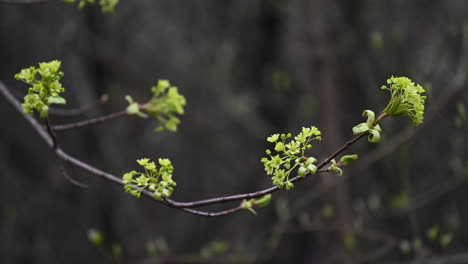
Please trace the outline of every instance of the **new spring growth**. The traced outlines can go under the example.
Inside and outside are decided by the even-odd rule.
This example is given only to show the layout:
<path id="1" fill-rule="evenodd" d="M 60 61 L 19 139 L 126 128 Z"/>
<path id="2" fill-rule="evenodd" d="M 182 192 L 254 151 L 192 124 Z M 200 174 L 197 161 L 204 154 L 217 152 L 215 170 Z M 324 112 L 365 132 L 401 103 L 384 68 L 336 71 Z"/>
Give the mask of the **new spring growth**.
<path id="1" fill-rule="evenodd" d="M 64 73 L 60 71 L 61 62 L 57 60 L 39 63 L 39 69 L 33 66 L 28 68 L 22 69 L 21 72 L 15 75 L 15 79 L 26 83 L 32 86 L 28 89 L 28 93 L 24 98 L 24 102 L 22 105 L 24 112 L 32 115 L 35 109 L 43 119 L 48 117 L 49 107 L 52 104 L 64 104 L 66 103 L 65 99 L 60 96 L 60 93 L 64 92 L 64 89 L 59 81 L 63 77 Z"/>
<path id="2" fill-rule="evenodd" d="M 294 185 L 289 179 L 289 174 L 299 166 L 298 173 L 301 177 L 305 177 L 308 174 L 314 174 L 317 172 L 317 168 L 314 164 L 317 160 L 312 157 L 307 157 L 305 154 L 306 150 L 312 148 L 311 141 L 316 140 L 321 140 L 321 133 L 315 125 L 310 127 L 303 127 L 301 132 L 291 140 L 292 134 L 275 134 L 267 138 L 267 141 L 275 144 L 274 150 L 276 155 L 272 154 L 271 150 L 267 149 L 266 153 L 270 158 L 265 157 L 261 159 L 267 175 L 273 175 L 271 178 L 274 185 L 281 189 L 285 187 L 288 190 L 294 187 Z"/>
<path id="3" fill-rule="evenodd" d="M 383 112 L 387 115 L 394 116 L 408 116 L 412 119 L 412 123 L 416 126 L 422 123 L 424 111 L 424 105 L 426 97 L 421 95 L 426 91 L 419 85 L 417 85 L 408 78 L 406 77 L 392 77 L 386 81 L 388 86 L 383 85 L 382 89 L 390 91 L 391 95 L 389 103 Z"/>
<path id="4" fill-rule="evenodd" d="M 365 133 L 369 134 L 368 138 L 369 142 L 376 143 L 380 141 L 382 130 L 378 123 L 383 118 L 386 116 L 408 116 L 412 119 L 412 123 L 416 126 L 422 123 L 424 111 L 424 105 L 426 97 L 421 95 L 426 91 L 419 85 L 415 85 L 408 77 L 392 77 L 386 81 L 388 86 L 382 86 L 382 90 L 389 90 L 391 94 L 390 101 L 384 110 L 376 119 L 374 111 L 369 110 L 365 110 L 362 115 L 367 118 L 367 122 L 353 127 L 353 133 L 358 134 Z"/>
<path id="5" fill-rule="evenodd" d="M 376 143 L 380 141 L 381 137 L 380 134 L 382 130 L 379 124 L 375 124 L 375 113 L 370 110 L 366 110 L 362 113 L 363 117 L 367 117 L 367 121 L 356 126 L 352 129 L 354 134 L 368 133 L 368 141 L 372 143 Z"/>
<path id="6" fill-rule="evenodd" d="M 358 155 L 356 154 L 352 154 L 354 155 L 346 155 L 342 157 L 338 163 L 333 159 L 331 160 L 331 164 L 327 169 L 328 172 L 337 172 L 338 177 L 343 175 L 343 172 L 341 168 L 339 167 L 344 166 L 351 164 L 357 160 L 358 159 Z"/>
<path id="7" fill-rule="evenodd" d="M 256 215 L 256 211 L 252 208 L 255 207 L 263 207 L 267 206 L 270 202 L 272 198 L 271 194 L 267 194 L 258 199 L 243 200 L 241 204 L 241 208 L 249 211 Z"/>
<path id="8" fill-rule="evenodd" d="M 137 160 L 137 163 L 143 167 L 145 171 L 144 173 L 140 172 L 132 171 L 124 174 L 122 178 L 126 192 L 131 194 L 138 198 L 140 197 L 141 191 L 147 188 L 153 193 L 153 197 L 158 200 L 170 197 L 176 185 L 176 182 L 172 180 L 172 174 L 174 169 L 169 159 L 159 159 L 160 168 L 158 169 L 155 163 L 146 158 Z"/>
<path id="9" fill-rule="evenodd" d="M 136 115 L 145 118 L 151 115 L 159 121 L 159 126 L 154 130 L 157 132 L 161 132 L 165 130 L 176 132 L 177 131 L 177 127 L 180 123 L 179 118 L 175 115 L 182 115 L 184 112 L 184 107 L 186 104 L 186 98 L 178 92 L 178 88 L 171 85 L 168 80 L 159 80 L 157 85 L 152 87 L 151 91 L 153 95 L 151 99 L 146 103 L 141 105 L 134 101 L 131 97 L 127 95 L 126 98 L 129 104 L 126 110 L 129 115 Z"/>

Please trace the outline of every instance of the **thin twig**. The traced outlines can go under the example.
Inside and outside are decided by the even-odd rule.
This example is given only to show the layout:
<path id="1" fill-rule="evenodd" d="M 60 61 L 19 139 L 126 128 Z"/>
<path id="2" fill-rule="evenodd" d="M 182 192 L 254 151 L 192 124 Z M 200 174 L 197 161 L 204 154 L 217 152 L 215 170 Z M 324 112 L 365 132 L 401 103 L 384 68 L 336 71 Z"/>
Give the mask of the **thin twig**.
<path id="1" fill-rule="evenodd" d="M 70 109 L 56 108 L 50 108 L 49 111 L 49 115 L 59 116 L 66 117 L 71 117 L 80 115 L 94 109 L 99 106 L 104 104 L 108 102 L 109 98 L 110 97 L 106 94 L 105 94 L 101 96 L 99 100 L 93 103 L 86 105 L 82 107 Z"/>
<path id="2" fill-rule="evenodd" d="M 68 173 L 65 168 L 63 164 L 61 165 L 60 171 L 64 177 L 66 179 L 72 184 L 78 187 L 83 188 L 88 188 L 88 186 L 87 185 L 80 182 L 72 178 Z"/>
<path id="3" fill-rule="evenodd" d="M 96 124 L 111 120 L 117 118 L 122 117 L 127 115 L 129 114 L 125 111 L 122 111 L 104 116 L 97 118 L 82 121 L 74 123 L 55 125 L 51 128 L 58 131 L 61 130 L 65 130 L 79 128 Z"/>
<path id="4" fill-rule="evenodd" d="M 50 147 L 54 150 L 57 149 L 58 146 L 56 136 L 51 126 L 50 122 L 48 118 L 44 118 L 44 121 L 46 126 L 47 132 L 48 132 L 50 137 L 52 140 L 52 147 Z"/>

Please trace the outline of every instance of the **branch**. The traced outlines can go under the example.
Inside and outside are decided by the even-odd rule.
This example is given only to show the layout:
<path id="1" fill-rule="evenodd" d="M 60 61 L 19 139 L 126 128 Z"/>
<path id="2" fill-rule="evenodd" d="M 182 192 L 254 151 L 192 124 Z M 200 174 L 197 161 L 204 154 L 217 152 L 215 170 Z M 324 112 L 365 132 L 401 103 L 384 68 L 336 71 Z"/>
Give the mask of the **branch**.
<path id="1" fill-rule="evenodd" d="M 122 111 L 111 114 L 97 118 L 82 121 L 74 123 L 55 125 L 52 128 L 55 130 L 63 130 L 79 128 L 96 124 L 100 123 L 128 115 L 128 114 L 125 110 L 123 111 Z"/>
<path id="2" fill-rule="evenodd" d="M 0 91 L 7 100 L 31 125 L 46 143 L 55 153 L 59 158 L 79 168 L 118 184 L 124 185 L 123 181 L 118 177 L 114 175 L 96 168 L 68 154 L 57 145 L 53 131 L 57 126 L 51 127 L 46 119 L 46 126 L 49 132 L 48 134 L 39 123 L 31 116 L 25 113 L 17 99 L 14 97 L 2 82 L 0 82 Z M 161 202 L 171 207 L 180 209 L 187 212 L 197 215 L 212 217 L 226 215 L 243 209 L 240 205 L 224 211 L 216 212 L 208 212 L 195 210 L 190 208 L 214 204 L 259 197 L 281 190 L 276 186 L 250 193 L 219 197 L 191 202 L 179 202 L 169 199 L 163 199 Z M 347 142 L 340 148 L 318 165 L 317 168 L 319 170 L 329 163 L 333 159 L 343 152 L 360 139 L 367 135 L 361 134 Z M 103 117 L 63 126 L 68 126 L 81 127 L 85 123 L 89 123 L 94 124 L 128 114 L 124 111 Z M 311 174 L 307 173 L 304 177 L 297 176 L 290 180 L 292 182 L 299 182 Z M 146 196 L 152 198 L 153 194 L 146 189 L 141 192 Z"/>
<path id="3" fill-rule="evenodd" d="M 250 199 L 258 197 L 275 192 L 281 190 L 276 186 L 275 186 L 259 191 L 249 193 L 226 196 L 208 199 L 190 202 L 177 202 L 171 199 L 167 199 L 168 204 L 173 207 L 179 207 L 190 208 L 204 206 L 212 204 L 223 203 L 231 201 L 246 199 Z M 339 149 L 327 158 L 321 163 L 317 167 L 318 171 L 319 170 L 329 163 L 333 159 L 343 152 L 356 142 L 368 134 L 363 133 L 348 141 Z M 298 182 L 311 175 L 308 172 L 305 177 L 297 176 L 289 180 L 292 182 Z"/>
<path id="4" fill-rule="evenodd" d="M 79 108 L 70 109 L 56 108 L 51 108 L 49 109 L 49 113 L 50 115 L 67 117 L 76 116 L 80 115 L 93 109 L 99 106 L 108 102 L 109 98 L 108 94 L 103 94 L 99 99 L 99 100 L 93 103 L 84 106 Z"/>
<path id="5" fill-rule="evenodd" d="M 44 3 L 48 2 L 48 0 L 0 0 L 0 3 L 11 4 L 35 4 Z"/>

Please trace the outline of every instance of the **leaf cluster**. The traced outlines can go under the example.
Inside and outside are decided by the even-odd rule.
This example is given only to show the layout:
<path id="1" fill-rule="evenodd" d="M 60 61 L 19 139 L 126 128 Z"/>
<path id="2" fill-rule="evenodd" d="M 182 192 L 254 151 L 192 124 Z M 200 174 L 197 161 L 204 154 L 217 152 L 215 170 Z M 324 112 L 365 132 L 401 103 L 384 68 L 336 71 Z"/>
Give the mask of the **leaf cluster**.
<path id="1" fill-rule="evenodd" d="M 155 163 L 146 158 L 137 160 L 137 163 L 143 167 L 145 171 L 144 173 L 133 171 L 124 174 L 122 178 L 126 192 L 131 194 L 138 198 L 140 197 L 141 191 L 147 188 L 153 193 L 153 197 L 158 200 L 170 197 L 176 185 L 176 182 L 172 180 L 172 175 L 174 168 L 170 160 L 168 159 L 159 159 L 160 168 L 158 169 Z"/>
<path id="2" fill-rule="evenodd" d="M 368 139 L 369 142 L 373 143 L 377 143 L 379 142 L 381 138 L 380 133 L 382 133 L 382 130 L 379 124 L 375 124 L 375 114 L 373 111 L 369 110 L 365 110 L 362 114 L 363 117 L 367 117 L 367 121 L 365 123 L 361 123 L 352 128 L 354 134 L 368 133 L 369 134 Z"/>
<path id="3" fill-rule="evenodd" d="M 421 95 L 426 91 L 419 85 L 415 85 L 409 78 L 405 77 L 392 77 L 386 81 L 388 86 L 382 86 L 381 88 L 385 90 L 389 90 L 391 93 L 391 97 L 389 103 L 384 111 L 387 115 L 394 116 L 403 116 L 407 115 L 412 119 L 413 125 L 417 126 L 422 123 L 424 111 L 424 105 L 426 97 Z"/>
<path id="4" fill-rule="evenodd" d="M 15 79 L 26 83 L 32 86 L 28 89 L 28 93 L 24 98 L 24 102 L 22 105 L 24 112 L 33 115 L 34 109 L 37 110 L 42 118 L 48 117 L 49 106 L 52 104 L 65 104 L 66 100 L 60 96 L 60 93 L 65 92 L 59 80 L 63 77 L 64 73 L 60 71 L 61 62 L 57 60 L 39 63 L 39 69 L 33 66 L 28 68 L 22 69 L 19 73 L 15 75 Z"/>
<path id="5" fill-rule="evenodd" d="M 267 141 L 275 144 L 274 150 L 277 154 L 273 155 L 271 150 L 267 149 L 266 153 L 270 158 L 265 157 L 261 159 L 267 175 L 273 175 L 272 178 L 273 184 L 277 186 L 281 189 L 285 187 L 289 190 L 295 185 L 289 180 L 290 173 L 297 167 L 299 166 L 298 173 L 301 177 L 305 177 L 307 173 L 314 174 L 317 172 L 317 167 L 313 164 L 317 161 L 315 158 L 305 156 L 305 152 L 313 146 L 309 143 L 313 140 L 321 140 L 321 133 L 315 125 L 310 127 L 303 127 L 301 132 L 291 140 L 292 134 L 275 134 L 267 138 Z"/>
<path id="6" fill-rule="evenodd" d="M 136 115 L 145 118 L 151 115 L 159 121 L 159 126 L 154 130 L 157 132 L 161 132 L 165 130 L 176 132 L 177 131 L 177 127 L 180 123 L 180 119 L 175 115 L 182 115 L 184 112 L 184 107 L 186 104 L 186 98 L 178 92 L 178 88 L 171 85 L 168 80 L 159 80 L 157 85 L 152 87 L 151 91 L 153 95 L 151 99 L 146 103 L 141 105 L 136 102 L 129 96 L 125 97 L 129 103 L 127 109 L 127 113 Z"/>

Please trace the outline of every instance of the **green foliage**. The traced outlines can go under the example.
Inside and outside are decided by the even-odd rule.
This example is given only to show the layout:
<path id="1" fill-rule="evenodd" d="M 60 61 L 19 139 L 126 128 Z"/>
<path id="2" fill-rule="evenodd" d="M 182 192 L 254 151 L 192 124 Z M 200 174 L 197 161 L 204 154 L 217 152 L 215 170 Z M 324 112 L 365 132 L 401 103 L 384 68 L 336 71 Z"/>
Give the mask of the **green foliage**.
<path id="1" fill-rule="evenodd" d="M 258 199 L 243 200 L 240 206 L 241 206 L 242 209 L 248 210 L 254 214 L 256 215 L 256 211 L 252 208 L 255 207 L 264 207 L 268 205 L 271 201 L 272 197 L 271 194 L 267 194 Z"/>
<path id="2" fill-rule="evenodd" d="M 115 7 L 119 2 L 119 0 L 100 0 L 99 3 L 101 7 L 101 11 L 104 13 L 110 13 L 114 11 Z M 78 6 L 78 7 L 80 10 L 85 8 L 87 4 L 94 4 L 95 2 L 95 0 L 64 0 L 64 2 L 69 3 L 74 3 L 78 1 L 79 1 Z"/>
<path id="3" fill-rule="evenodd" d="M 178 88 L 170 85 L 169 80 L 159 80 L 157 85 L 152 87 L 151 89 L 153 96 L 147 103 L 141 105 L 134 101 L 130 96 L 125 96 L 129 104 L 127 111 L 128 114 L 134 114 L 144 118 L 150 115 L 157 119 L 159 122 L 159 126 L 154 130 L 157 132 L 161 132 L 165 130 L 176 132 L 177 131 L 177 127 L 180 123 L 179 118 L 175 115 L 182 115 L 184 112 L 184 107 L 186 104 L 186 98 L 178 92 Z M 141 111 L 143 110 L 148 114 L 146 114 Z"/>
<path id="4" fill-rule="evenodd" d="M 338 176 L 342 176 L 343 172 L 342 170 L 337 164 L 334 158 L 333 160 L 332 158 L 331 163 L 332 163 L 327 169 L 327 171 L 332 172 L 337 172 Z"/>
<path id="5" fill-rule="evenodd" d="M 426 91 L 419 85 L 415 85 L 409 78 L 405 77 L 392 77 L 387 80 L 388 87 L 384 85 L 382 89 L 391 91 L 391 97 L 389 103 L 383 112 L 387 115 L 394 116 L 410 116 L 414 125 L 416 126 L 422 123 L 424 111 L 424 105 L 426 96 L 420 95 Z"/>
<path id="6" fill-rule="evenodd" d="M 438 225 L 435 225 L 433 226 L 429 229 L 426 231 L 426 234 L 429 240 L 434 241 L 436 240 L 439 234 L 439 229 Z"/>
<path id="7" fill-rule="evenodd" d="M 358 155 L 356 154 L 352 154 L 354 155 L 346 155 L 342 157 L 341 156 L 340 162 L 344 165 L 349 165 L 353 163 L 358 159 Z"/>
<path id="8" fill-rule="evenodd" d="M 352 129 L 354 134 L 368 133 L 368 141 L 372 143 L 377 143 L 379 142 L 381 138 L 380 133 L 382 133 L 382 130 L 379 124 L 375 124 L 375 114 L 373 111 L 369 110 L 365 110 L 362 114 L 363 117 L 367 117 L 367 122 L 363 123 L 357 125 Z"/>
<path id="9" fill-rule="evenodd" d="M 290 133 L 286 134 L 275 134 L 267 138 L 267 141 L 275 144 L 274 150 L 279 154 L 273 156 L 271 150 L 267 149 L 266 153 L 270 158 L 265 157 L 260 160 L 264 165 L 267 175 L 273 175 L 272 178 L 273 184 L 277 186 L 281 189 L 285 187 L 288 190 L 295 186 L 293 183 L 289 181 L 289 174 L 297 167 L 299 167 L 298 173 L 301 177 L 305 177 L 308 174 L 315 174 L 317 171 L 317 167 L 313 164 L 317 161 L 315 158 L 305 156 L 305 151 L 313 146 L 309 143 L 313 140 L 321 140 L 321 133 L 315 125 L 310 127 L 303 127 L 300 133 L 292 139 L 287 142 L 292 136 Z"/>
<path id="10" fill-rule="evenodd" d="M 100 231 L 96 229 L 89 229 L 87 234 L 88 238 L 88 239 L 93 245 L 98 247 L 102 245 L 104 241 L 104 237 Z"/>
<path id="11" fill-rule="evenodd" d="M 38 111 L 41 117 L 44 118 L 48 117 L 49 107 L 52 104 L 64 104 L 66 103 L 65 99 L 60 96 L 60 93 L 64 92 L 64 89 L 59 81 L 64 76 L 63 72 L 59 71 L 61 63 L 58 59 L 50 62 L 45 62 L 39 63 L 39 68 L 33 67 L 22 69 L 21 72 L 15 75 L 15 79 L 22 81 L 32 86 L 28 89 L 28 93 L 24 98 L 24 102 L 22 105 L 24 112 L 29 114 L 33 114 L 34 110 Z"/>
<path id="12" fill-rule="evenodd" d="M 443 234 L 440 238 L 440 241 L 439 242 L 442 247 L 446 247 L 452 242 L 453 238 L 453 234 L 451 233 L 447 233 Z"/>
<path id="13" fill-rule="evenodd" d="M 133 171 L 124 174 L 122 178 L 123 180 L 125 191 L 139 198 L 142 190 L 147 188 L 153 193 L 153 197 L 158 200 L 170 197 L 176 185 L 176 182 L 172 180 L 172 174 L 174 169 L 169 159 L 159 159 L 159 165 L 162 166 L 158 169 L 155 163 L 146 158 L 137 160 L 137 163 L 143 167 L 145 171 L 144 173 Z"/>
<path id="14" fill-rule="evenodd" d="M 354 249 L 357 243 L 356 240 L 355 236 L 351 234 L 347 234 L 344 238 L 344 242 L 343 240 L 346 249 L 349 250 L 350 250 Z"/>

